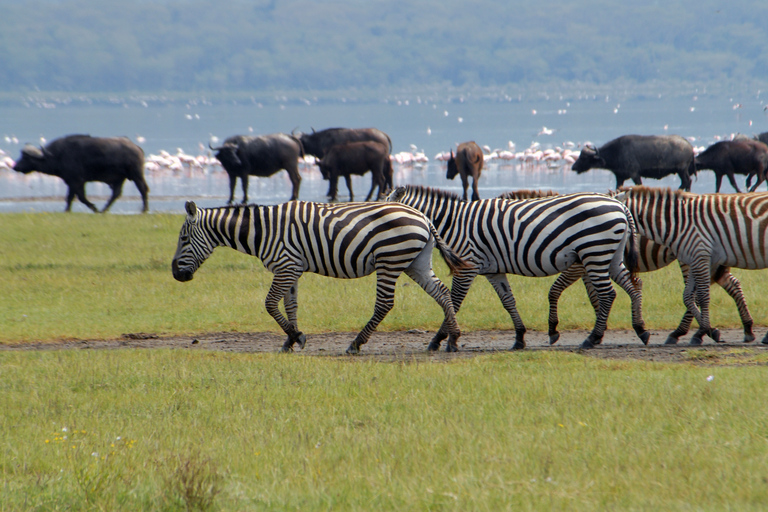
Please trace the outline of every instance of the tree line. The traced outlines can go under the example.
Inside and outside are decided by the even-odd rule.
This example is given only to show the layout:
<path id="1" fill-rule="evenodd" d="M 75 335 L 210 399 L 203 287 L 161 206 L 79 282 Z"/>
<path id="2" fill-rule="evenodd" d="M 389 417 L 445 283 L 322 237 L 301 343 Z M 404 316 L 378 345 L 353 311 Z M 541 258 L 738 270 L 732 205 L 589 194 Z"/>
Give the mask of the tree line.
<path id="1" fill-rule="evenodd" d="M 279 0 L 233 1 L 215 4 L 200 0 L 137 0 L 132 2 L 109 0 L 0 0 L 0 92 L 35 90 L 87 92 L 176 91 L 322 90 L 440 85 L 456 87 L 518 85 L 572 82 L 607 84 L 619 81 L 636 84 L 676 81 L 709 83 L 768 81 L 768 1 L 750 0 L 727 4 L 712 0 L 618 3 L 605 0 L 517 2 L 478 0 L 470 3 L 453 0 Z"/>

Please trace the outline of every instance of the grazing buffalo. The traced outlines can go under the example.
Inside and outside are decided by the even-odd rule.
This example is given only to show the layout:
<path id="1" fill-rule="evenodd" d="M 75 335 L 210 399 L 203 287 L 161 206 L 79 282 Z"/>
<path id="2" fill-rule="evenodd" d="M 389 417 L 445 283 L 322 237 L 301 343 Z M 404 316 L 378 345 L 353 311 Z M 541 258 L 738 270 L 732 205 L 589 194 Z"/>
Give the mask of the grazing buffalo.
<path id="1" fill-rule="evenodd" d="M 749 187 L 752 177 L 756 175 L 757 181 L 748 191 L 753 191 L 766 179 L 765 172 L 768 167 L 768 146 L 761 142 L 746 138 L 737 140 L 716 142 L 695 158 L 696 171 L 707 169 L 714 170 L 716 177 L 716 192 L 720 192 L 723 175 L 727 176 L 732 186 L 737 192 L 741 192 L 734 178 L 734 174 L 740 174 L 747 175 L 747 187 Z"/>
<path id="2" fill-rule="evenodd" d="M 229 175 L 230 189 L 229 206 L 234 202 L 234 194 L 237 178 L 240 178 L 243 192 L 243 205 L 248 202 L 248 176 L 268 177 L 284 169 L 288 172 L 292 185 L 291 201 L 298 199 L 301 179 L 298 169 L 298 159 L 304 156 L 303 146 L 299 139 L 291 135 L 280 133 L 261 136 L 248 136 L 238 135 L 227 138 L 222 146 L 216 148 L 209 146 L 213 151 L 217 151 L 216 157 Z"/>
<path id="3" fill-rule="evenodd" d="M 299 138 L 304 148 L 306 154 L 313 155 L 319 159 L 323 158 L 328 150 L 333 146 L 353 142 L 373 141 L 378 142 L 386 146 L 388 154 L 391 153 L 392 146 L 390 137 L 385 133 L 375 128 L 347 129 L 349 128 L 329 128 L 318 132 L 313 130 L 311 134 L 300 134 Z"/>
<path id="4" fill-rule="evenodd" d="M 88 135 L 69 135 L 52 141 L 44 147 L 25 146 L 22 150 L 21 157 L 14 165 L 14 170 L 27 174 L 36 171 L 62 178 L 68 187 L 66 212 L 70 212 L 74 197 L 97 213 L 98 208 L 85 197 L 85 183 L 97 181 L 105 183 L 112 189 L 112 195 L 101 212 L 106 212 L 121 194 L 123 185 L 126 179 L 134 182 L 142 197 L 143 203 L 143 213 L 148 211 L 148 194 L 149 190 L 144 177 L 144 151 L 130 140 L 124 137 L 110 138 L 92 137 Z"/>
<path id="5" fill-rule="evenodd" d="M 351 175 L 362 175 L 370 170 L 372 175 L 371 188 L 365 200 L 369 201 L 373 195 L 374 189 L 378 187 L 378 200 L 392 189 L 392 177 L 393 171 L 388 147 L 378 142 L 369 141 L 345 143 L 331 147 L 320 161 L 319 165 L 323 178 L 330 181 L 328 195 L 331 202 L 336 201 L 338 180 L 339 176 L 344 176 L 350 195 L 350 201 L 354 201 L 351 179 Z"/>
<path id="6" fill-rule="evenodd" d="M 571 169 L 579 174 L 595 167 L 610 170 L 616 177 L 616 187 L 620 188 L 627 179 L 632 179 L 635 184 L 642 184 L 642 177 L 659 179 L 672 174 L 678 174 L 681 181 L 680 188 L 689 191 L 691 186 L 691 175 L 695 174 L 693 146 L 684 138 L 676 135 L 658 136 L 625 135 L 610 141 L 599 148 L 585 147 Z"/>
<path id="7" fill-rule="evenodd" d="M 482 149 L 473 141 L 462 143 L 458 145 L 455 157 L 452 150 L 447 165 L 447 179 L 451 180 L 455 178 L 457 174 L 460 174 L 463 187 L 463 200 L 467 202 L 468 192 L 468 179 L 470 175 L 473 179 L 472 188 L 472 201 L 479 200 L 478 183 L 483 166 L 484 160 Z"/>

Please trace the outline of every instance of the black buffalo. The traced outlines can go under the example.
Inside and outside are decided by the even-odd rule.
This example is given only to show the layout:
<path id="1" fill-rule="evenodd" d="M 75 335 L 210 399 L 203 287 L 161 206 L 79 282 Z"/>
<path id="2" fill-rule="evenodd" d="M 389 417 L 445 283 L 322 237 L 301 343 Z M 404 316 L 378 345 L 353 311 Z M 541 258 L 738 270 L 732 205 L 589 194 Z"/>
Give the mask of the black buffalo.
<path id="1" fill-rule="evenodd" d="M 768 167 L 768 146 L 761 142 L 746 138 L 737 140 L 716 142 L 695 158 L 696 171 L 707 169 L 714 170 L 716 177 L 716 192 L 720 192 L 721 185 L 723 176 L 727 176 L 732 186 L 737 192 L 741 192 L 734 178 L 734 174 L 740 174 L 747 175 L 747 186 L 750 192 L 755 190 L 766 178 L 765 172 Z M 753 175 L 757 178 L 755 185 L 749 188 Z"/>
<path id="2" fill-rule="evenodd" d="M 472 201 L 479 200 L 478 184 L 484 162 L 483 150 L 473 141 L 462 143 L 458 145 L 455 157 L 452 150 L 447 165 L 447 179 L 451 180 L 460 174 L 463 188 L 463 200 L 467 202 L 469 185 L 468 180 L 471 175 L 473 181 L 472 186 Z"/>
<path id="3" fill-rule="evenodd" d="M 237 178 L 241 179 L 243 194 L 242 204 L 248 203 L 248 176 L 268 177 L 284 169 L 288 172 L 292 185 L 291 201 L 298 199 L 301 179 L 298 169 L 298 159 L 304 156 L 304 150 L 299 139 L 291 135 L 280 133 L 261 136 L 248 136 L 238 135 L 227 138 L 222 146 L 216 148 L 209 146 L 212 150 L 217 151 L 216 157 L 229 175 L 230 193 L 228 204 L 232 204 L 234 200 L 234 194 Z"/>
<path id="4" fill-rule="evenodd" d="M 760 134 L 755 136 L 754 139 L 755 140 L 762 142 L 765 144 L 768 144 L 768 132 L 764 132 Z"/>
<path id="5" fill-rule="evenodd" d="M 387 147 L 387 152 L 391 153 L 392 146 L 390 137 L 385 133 L 375 128 L 362 128 L 358 129 L 338 128 L 330 128 L 319 131 L 314 131 L 310 134 L 300 134 L 299 138 L 304 148 L 306 154 L 313 155 L 319 159 L 322 159 L 330 148 L 337 145 L 353 142 L 359 142 L 368 141 L 379 142 Z"/>
<path id="6" fill-rule="evenodd" d="M 374 191 L 378 187 L 378 198 L 392 190 L 392 177 L 393 171 L 388 147 L 378 142 L 366 141 L 336 145 L 330 148 L 319 162 L 319 165 L 323 178 L 330 181 L 328 194 L 330 202 L 336 201 L 338 180 L 339 176 L 344 176 L 350 196 L 350 201 L 354 201 L 351 175 L 362 175 L 370 170 L 372 175 L 371 188 L 365 200 L 370 201 Z"/>
<path id="7" fill-rule="evenodd" d="M 14 166 L 14 170 L 27 174 L 36 171 L 62 178 L 68 187 L 66 212 L 71 211 L 72 200 L 76 197 L 93 211 L 98 212 L 98 208 L 85 197 L 85 183 L 95 181 L 106 183 L 113 193 L 101 212 L 106 212 L 121 194 L 123 185 L 126 179 L 134 182 L 141 195 L 143 202 L 143 212 L 148 211 L 148 194 L 149 190 L 144 177 L 144 153 L 142 149 L 127 138 L 104 138 L 87 135 L 69 135 L 52 141 L 45 146 L 39 148 L 29 145 L 22 148 L 21 157 Z"/>
<path id="8" fill-rule="evenodd" d="M 635 184 L 640 185 L 643 177 L 657 179 L 673 174 L 679 175 L 681 182 L 680 188 L 689 191 L 691 186 L 691 177 L 695 172 L 693 146 L 684 138 L 676 135 L 659 136 L 625 135 L 610 141 L 599 148 L 585 147 L 571 169 L 582 174 L 592 168 L 600 168 L 610 170 L 616 177 L 616 188 L 620 187 L 628 179 L 632 179 Z"/>

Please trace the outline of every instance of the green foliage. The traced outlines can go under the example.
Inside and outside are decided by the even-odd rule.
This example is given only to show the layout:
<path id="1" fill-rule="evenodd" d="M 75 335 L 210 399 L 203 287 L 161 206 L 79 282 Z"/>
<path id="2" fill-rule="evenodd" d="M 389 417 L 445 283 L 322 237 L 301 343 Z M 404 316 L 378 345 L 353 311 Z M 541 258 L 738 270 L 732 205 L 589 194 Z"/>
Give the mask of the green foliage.
<path id="1" fill-rule="evenodd" d="M 559 0 L 530 3 L 478 0 L 470 4 L 454 1 L 371 1 L 337 0 L 233 1 L 219 7 L 201 0 L 136 1 L 53 0 L 1 1 L 0 29 L 0 91 L 34 90 L 87 92 L 186 91 L 322 90 L 436 85 L 481 86 L 575 82 L 601 84 L 620 82 L 646 83 L 660 81 L 739 82 L 768 79 L 768 34 L 764 28 L 768 7 L 764 1 L 746 0 L 729 9 L 714 1 L 616 3 L 597 0 L 566 2 Z"/>
<path id="2" fill-rule="evenodd" d="M 765 372 L 761 367 L 700 367 L 685 363 L 673 366 L 632 361 L 611 361 L 555 352 L 506 353 L 441 363 L 424 359 L 387 363 L 360 359 L 151 350 L 0 352 L 0 431 L 0 469 L 5 510 L 687 510 L 716 509 L 761 510 L 768 499 L 765 482 L 768 452 L 767 411 L 760 390 Z"/>

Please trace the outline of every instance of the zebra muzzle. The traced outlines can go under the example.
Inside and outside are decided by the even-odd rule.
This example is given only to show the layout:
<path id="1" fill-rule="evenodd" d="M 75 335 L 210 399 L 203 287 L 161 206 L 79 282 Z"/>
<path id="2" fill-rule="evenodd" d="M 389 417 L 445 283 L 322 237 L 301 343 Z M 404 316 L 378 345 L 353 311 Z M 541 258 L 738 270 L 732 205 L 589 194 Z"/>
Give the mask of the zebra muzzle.
<path id="1" fill-rule="evenodd" d="M 185 282 L 189 281 L 193 279 L 194 272 L 187 270 L 182 270 L 178 268 L 178 263 L 174 260 L 172 263 L 172 272 L 173 276 L 176 280 L 181 282 Z"/>

